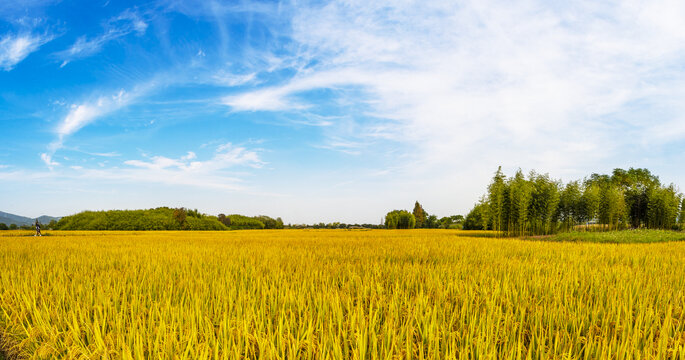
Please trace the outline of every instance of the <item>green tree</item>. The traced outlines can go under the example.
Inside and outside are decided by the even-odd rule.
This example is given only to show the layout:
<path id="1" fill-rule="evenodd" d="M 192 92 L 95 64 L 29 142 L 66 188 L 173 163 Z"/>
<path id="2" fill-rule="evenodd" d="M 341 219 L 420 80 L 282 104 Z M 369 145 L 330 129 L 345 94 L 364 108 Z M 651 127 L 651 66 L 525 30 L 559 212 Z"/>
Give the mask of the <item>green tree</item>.
<path id="1" fill-rule="evenodd" d="M 602 224 L 603 228 L 608 228 L 609 230 L 618 229 L 621 224 L 625 224 L 628 217 L 626 211 L 626 206 L 623 192 L 620 188 L 610 181 L 609 183 L 605 183 L 600 186 L 599 201 L 599 205 L 597 215 L 599 222 Z"/>
<path id="2" fill-rule="evenodd" d="M 505 185 L 506 177 L 502 172 L 500 165 L 488 187 L 487 201 L 488 203 L 488 211 L 490 215 L 492 223 L 492 228 L 499 233 L 499 232 L 503 231 L 505 218 L 505 209 L 506 183 Z"/>
<path id="3" fill-rule="evenodd" d="M 8 230 L 10 228 L 4 223 L 0 223 L 0 231 L 4 230 Z"/>
<path id="4" fill-rule="evenodd" d="M 478 202 L 474 207 L 466 216 L 463 223 L 463 230 L 488 230 L 487 224 L 488 224 L 486 210 L 488 206 L 485 202 Z"/>
<path id="5" fill-rule="evenodd" d="M 531 184 L 525 179 L 521 170 L 519 169 L 513 178 L 509 182 L 508 211 L 508 220 L 507 231 L 510 235 L 519 236 L 525 235 L 529 229 L 529 206 L 531 201 L 532 193 Z"/>
<path id="6" fill-rule="evenodd" d="M 262 215 L 254 217 L 254 218 L 259 221 L 263 223 L 265 229 L 283 229 L 283 223 L 281 219 L 280 218 L 274 219 L 268 216 Z"/>
<path id="7" fill-rule="evenodd" d="M 432 229 L 437 228 L 441 225 L 440 224 L 436 215 L 430 215 L 428 216 L 427 216 L 425 224 L 424 222 L 424 227 L 426 228 L 430 228 Z"/>
<path id="8" fill-rule="evenodd" d="M 679 229 L 681 230 L 685 230 L 685 199 L 684 197 L 680 206 L 679 225 Z"/>
<path id="9" fill-rule="evenodd" d="M 648 195 L 653 188 L 660 187 L 660 182 L 658 177 L 653 175 L 648 169 L 639 169 L 630 168 L 627 170 L 616 168 L 612 174 L 612 181 L 623 190 L 626 206 L 630 223 L 633 228 L 637 228 L 647 225 L 647 215 L 649 199 Z"/>
<path id="10" fill-rule="evenodd" d="M 682 196 L 676 191 L 675 187 L 672 183 L 670 186 L 663 188 L 651 188 L 648 194 L 648 227 L 656 229 L 670 229 L 675 228 Z"/>
<path id="11" fill-rule="evenodd" d="M 581 197 L 581 208 L 580 217 L 581 221 L 588 223 L 597 219 L 598 215 L 599 207 L 600 195 L 599 190 L 599 186 L 591 182 L 586 182 L 584 188 L 583 193 Z"/>
<path id="12" fill-rule="evenodd" d="M 217 216 L 218 221 L 222 223 L 224 225 L 228 227 L 231 225 L 230 218 L 225 215 L 225 214 L 222 213 Z"/>
<path id="13" fill-rule="evenodd" d="M 529 213 L 530 231 L 534 234 L 549 234 L 557 231 L 557 223 L 558 207 L 560 200 L 560 183 L 551 179 L 548 174 L 540 175 L 532 171 L 529 177 L 529 182 L 531 186 L 531 198 L 529 208 Z"/>
<path id="14" fill-rule="evenodd" d="M 391 229 L 414 229 L 416 222 L 416 220 L 413 214 L 405 210 L 393 210 L 386 215 L 385 220 L 385 224 L 386 228 Z"/>
<path id="15" fill-rule="evenodd" d="M 173 217 L 176 221 L 181 229 L 186 229 L 187 227 L 187 220 L 186 222 L 187 216 L 187 210 L 184 208 L 178 208 L 173 210 Z"/>
<path id="16" fill-rule="evenodd" d="M 562 228 L 567 231 L 572 229 L 577 223 L 581 221 L 581 194 L 582 196 L 580 184 L 577 180 L 567 183 L 560 195 L 559 203 L 557 211 L 558 213 L 557 217 L 561 222 Z"/>
<path id="17" fill-rule="evenodd" d="M 426 213 L 418 201 L 416 201 L 415 204 L 412 214 L 414 215 L 416 226 L 414 227 L 419 228 L 423 228 L 426 222 L 427 215 Z"/>

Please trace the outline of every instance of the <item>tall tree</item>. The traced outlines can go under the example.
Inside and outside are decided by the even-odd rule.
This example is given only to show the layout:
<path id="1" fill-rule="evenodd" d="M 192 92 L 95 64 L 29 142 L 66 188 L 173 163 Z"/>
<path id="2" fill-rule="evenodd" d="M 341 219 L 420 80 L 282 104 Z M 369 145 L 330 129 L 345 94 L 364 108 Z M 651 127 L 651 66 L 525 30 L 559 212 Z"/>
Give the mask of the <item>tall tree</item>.
<path id="1" fill-rule="evenodd" d="M 648 194 L 652 189 L 660 186 L 660 182 L 657 176 L 652 175 L 648 169 L 639 169 L 630 168 L 626 170 L 616 168 L 612 174 L 612 181 L 623 190 L 629 219 L 632 227 L 637 228 L 647 225 L 647 215 L 649 199 Z"/>
<path id="2" fill-rule="evenodd" d="M 598 219 L 602 226 L 610 230 L 619 228 L 620 225 L 625 223 L 626 217 L 626 206 L 622 190 L 612 182 L 607 182 L 600 186 L 598 214 Z"/>
<path id="3" fill-rule="evenodd" d="M 679 223 L 679 229 L 681 230 L 685 230 L 685 198 L 683 198 L 682 201 L 680 208 Z"/>
<path id="4" fill-rule="evenodd" d="M 492 223 L 492 228 L 499 234 L 503 229 L 504 224 L 505 200 L 505 184 L 506 176 L 503 174 L 500 166 L 496 172 L 488 188 L 488 208 Z"/>
<path id="5" fill-rule="evenodd" d="M 599 191 L 600 189 L 598 185 L 592 182 L 586 182 L 584 188 L 583 193 L 581 197 L 581 219 L 586 223 L 597 219 L 598 215 L 599 207 L 600 196 Z"/>
<path id="6" fill-rule="evenodd" d="M 648 194 L 648 225 L 650 228 L 661 229 L 671 229 L 675 227 L 678 216 L 678 212 L 681 199 L 680 194 L 676 191 L 675 187 L 672 183 L 670 186 L 662 188 L 652 188 Z"/>
<path id="7" fill-rule="evenodd" d="M 418 201 L 416 201 L 415 204 L 412 214 L 414 215 L 415 219 L 415 227 L 417 228 L 421 228 L 425 227 L 425 226 L 427 215 L 426 213 Z"/>
<path id="8" fill-rule="evenodd" d="M 557 210 L 560 199 L 560 183 L 551 179 L 548 174 L 542 175 L 531 172 L 529 179 L 531 187 L 531 201 L 529 207 L 529 219 L 531 231 L 535 234 L 549 234 L 556 231 L 557 221 Z"/>
<path id="9" fill-rule="evenodd" d="M 577 223 L 581 221 L 581 191 L 580 184 L 577 180 L 567 183 L 560 195 L 559 204 L 557 210 L 557 217 L 561 222 L 562 228 L 567 231 L 572 229 Z"/>
<path id="10" fill-rule="evenodd" d="M 519 236 L 525 235 L 529 228 L 529 206 L 530 204 L 532 191 L 530 183 L 526 180 L 521 170 L 519 169 L 513 178 L 509 182 L 509 207 L 508 211 L 509 215 L 509 223 L 506 230 L 512 235 Z"/>

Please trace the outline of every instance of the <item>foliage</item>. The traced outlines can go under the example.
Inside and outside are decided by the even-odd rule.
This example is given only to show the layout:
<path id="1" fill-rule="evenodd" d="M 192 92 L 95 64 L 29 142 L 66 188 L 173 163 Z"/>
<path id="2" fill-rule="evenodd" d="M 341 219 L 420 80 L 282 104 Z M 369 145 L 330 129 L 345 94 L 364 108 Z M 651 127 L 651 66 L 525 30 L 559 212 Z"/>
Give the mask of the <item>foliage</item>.
<path id="1" fill-rule="evenodd" d="M 415 219 L 415 227 L 417 228 L 421 228 L 425 227 L 427 220 L 427 214 L 424 210 L 423 208 L 418 201 L 416 201 L 412 213 Z"/>
<path id="2" fill-rule="evenodd" d="M 428 215 L 426 218 L 425 225 L 424 223 L 424 228 L 432 229 L 439 228 L 440 226 L 440 222 L 437 216 L 435 215 Z"/>
<path id="3" fill-rule="evenodd" d="M 265 224 L 261 221 L 253 217 L 243 216 L 243 215 L 234 214 L 226 216 L 229 220 L 230 226 L 228 227 L 232 230 L 260 229 L 265 229 Z"/>
<path id="4" fill-rule="evenodd" d="M 499 167 L 487 188 L 485 198 L 474 208 L 465 221 L 464 229 L 491 229 L 511 236 L 540 235 L 554 234 L 560 231 L 569 231 L 584 223 L 588 229 L 591 223 L 597 223 L 602 231 L 628 228 L 675 229 L 682 226 L 684 220 L 682 205 L 683 196 L 678 192 L 673 184 L 666 186 L 661 185 L 658 178 L 645 169 L 615 169 L 611 175 L 599 174 L 594 173 L 582 181 L 572 181 L 564 185 L 561 181 L 552 179 L 546 174 L 542 175 L 532 172 L 526 178 L 520 169 L 511 178 L 507 178 Z"/>
<path id="5" fill-rule="evenodd" d="M 685 272 L 685 243 L 614 245 L 587 243 L 556 243 L 508 239 L 456 237 L 463 232 L 447 230 L 389 231 L 301 230 L 262 232 L 52 232 L 52 236 L 40 238 L 4 237 L 0 244 L 0 338 L 9 358 L 32 359 L 410 359 L 685 359 L 683 295 Z"/>
<path id="6" fill-rule="evenodd" d="M 0 223 L 0 231 L 5 230 L 9 230 L 9 227 L 4 223 Z"/>
<path id="7" fill-rule="evenodd" d="M 260 216 L 253 217 L 257 220 L 258 220 L 264 224 L 264 229 L 283 229 L 284 227 L 283 221 L 280 217 L 275 219 L 272 218 L 264 215 L 260 215 Z"/>
<path id="8" fill-rule="evenodd" d="M 488 230 L 487 204 L 481 202 L 476 204 L 472 210 L 468 213 L 464 221 L 463 226 L 464 230 Z"/>
<path id="9" fill-rule="evenodd" d="M 681 230 L 685 230 L 685 197 L 682 201 L 681 205 L 681 209 L 679 217 L 679 229 Z"/>
<path id="10" fill-rule="evenodd" d="M 405 210 L 393 210 L 386 215 L 385 220 L 385 225 L 387 229 L 414 229 L 416 222 L 416 220 L 413 214 Z"/>
<path id="11" fill-rule="evenodd" d="M 55 224 L 51 223 L 50 229 L 69 230 L 126 230 L 130 231 L 147 230 L 223 230 L 262 229 L 280 229 L 284 228 L 283 222 L 280 217 L 275 219 L 264 215 L 253 217 L 234 214 L 228 216 L 221 214 L 217 217 L 201 213 L 196 209 L 177 208 L 175 209 L 163 207 L 154 209 L 142 210 L 85 211 L 75 215 L 65 217 Z"/>
<path id="12" fill-rule="evenodd" d="M 55 229 L 64 230 L 226 230 L 225 226 L 219 222 L 216 217 L 201 214 L 195 210 L 190 212 L 183 208 L 175 209 L 163 207 L 155 209 L 138 210 L 86 211 L 60 219 L 55 226 Z"/>
<path id="13" fill-rule="evenodd" d="M 453 215 L 451 216 L 447 216 L 443 217 L 438 220 L 439 224 L 436 228 L 449 229 L 456 229 L 461 230 L 464 226 L 465 217 L 461 215 Z"/>

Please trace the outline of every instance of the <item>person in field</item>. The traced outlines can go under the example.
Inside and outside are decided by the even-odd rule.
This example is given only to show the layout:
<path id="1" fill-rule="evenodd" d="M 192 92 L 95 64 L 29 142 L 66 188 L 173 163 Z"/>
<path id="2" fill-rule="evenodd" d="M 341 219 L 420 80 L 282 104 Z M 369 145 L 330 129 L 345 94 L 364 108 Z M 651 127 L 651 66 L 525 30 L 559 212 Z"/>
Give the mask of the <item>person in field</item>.
<path id="1" fill-rule="evenodd" d="M 42 236 L 41 232 L 41 228 L 39 223 L 37 219 L 36 218 L 35 226 L 36 230 L 36 234 L 33 236 Z"/>

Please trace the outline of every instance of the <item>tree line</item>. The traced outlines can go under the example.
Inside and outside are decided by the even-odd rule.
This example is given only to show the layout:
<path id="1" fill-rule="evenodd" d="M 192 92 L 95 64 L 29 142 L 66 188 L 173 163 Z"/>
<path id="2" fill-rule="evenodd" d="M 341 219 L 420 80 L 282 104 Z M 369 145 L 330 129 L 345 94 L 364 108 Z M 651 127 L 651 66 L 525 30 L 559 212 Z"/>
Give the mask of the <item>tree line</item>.
<path id="1" fill-rule="evenodd" d="M 435 215 L 428 214 L 420 203 L 416 201 L 412 212 L 405 210 L 394 210 L 387 213 L 384 219 L 384 227 L 388 229 L 400 229 L 429 228 L 436 229 L 440 228 L 445 229 L 461 229 L 465 218 L 461 215 L 455 215 L 439 218 Z"/>
<path id="2" fill-rule="evenodd" d="M 220 214 L 216 216 L 204 214 L 195 209 L 159 207 L 154 209 L 136 210 L 86 211 L 73 215 L 64 217 L 55 223 L 51 223 L 48 228 L 56 230 L 128 230 L 132 231 L 149 230 L 231 230 L 254 229 L 281 229 L 285 226 L 280 218 L 275 219 L 264 215 L 252 217 L 234 214 L 230 215 Z"/>
<path id="3" fill-rule="evenodd" d="M 574 229 L 597 230 L 612 230 L 632 228 L 671 229 L 685 229 L 685 200 L 674 184 L 665 185 L 647 169 L 614 169 L 611 175 L 594 173 L 582 180 L 571 181 L 565 184 L 558 180 L 553 179 L 547 174 L 541 174 L 531 171 L 526 178 L 520 169 L 511 178 L 504 175 L 500 167 L 496 172 L 487 188 L 487 192 L 468 214 L 464 224 L 464 229 L 488 229 L 497 231 L 509 236 L 536 235 L 545 235 Z"/>

